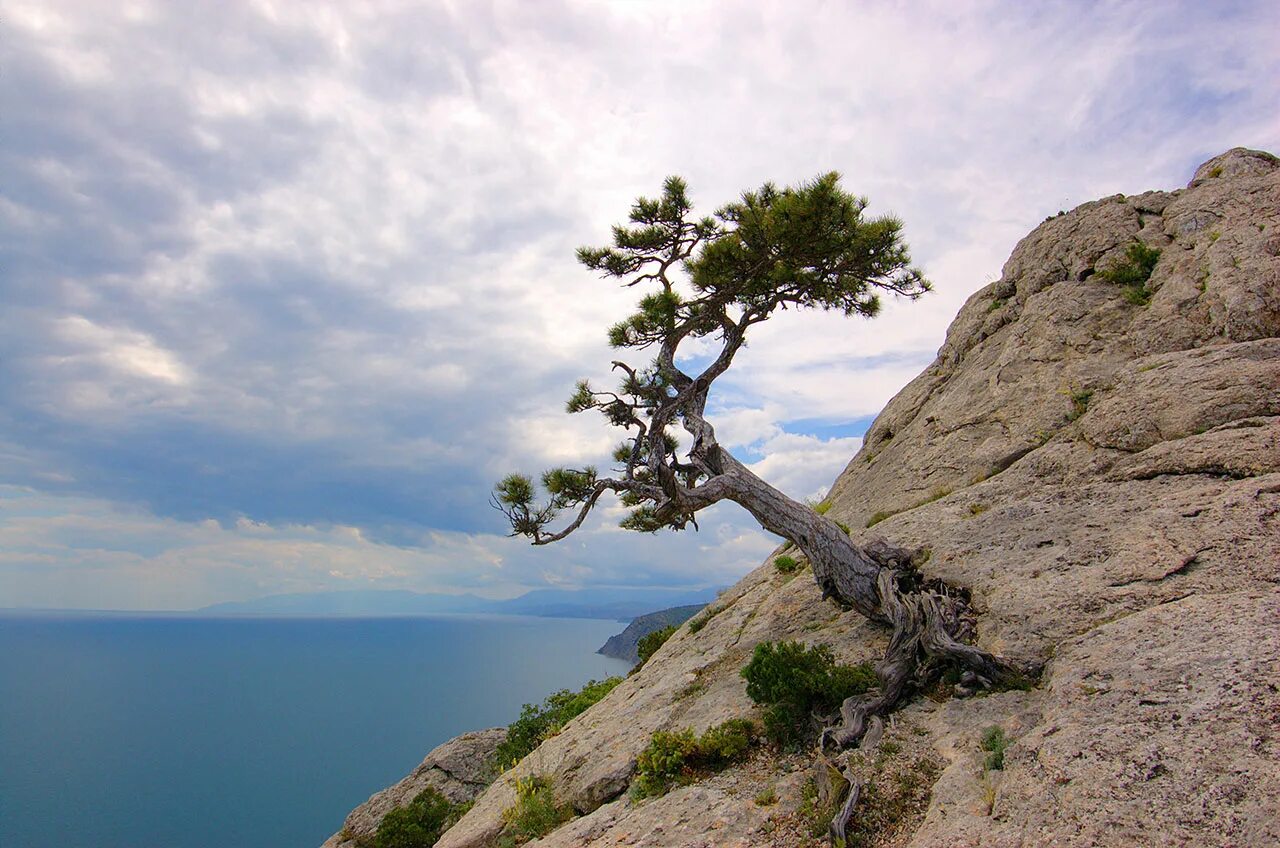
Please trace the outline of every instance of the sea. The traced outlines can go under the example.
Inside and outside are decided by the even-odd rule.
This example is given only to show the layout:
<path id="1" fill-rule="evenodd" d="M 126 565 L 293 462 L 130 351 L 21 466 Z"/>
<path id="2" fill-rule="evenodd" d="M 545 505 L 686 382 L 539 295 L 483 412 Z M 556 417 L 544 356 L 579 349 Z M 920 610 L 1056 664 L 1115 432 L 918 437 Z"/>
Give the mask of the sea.
<path id="1" fill-rule="evenodd" d="M 0 613 L 0 847 L 18 848 L 315 848 L 340 827 L 347 811 L 410 772 L 431 748 L 464 731 L 509 724 L 524 704 L 541 701 L 549 692 L 628 671 L 629 664 L 593 652 L 624 625 L 614 621 L 497 616 L 447 616 L 388 618 L 216 618 L 173 615 Z"/>

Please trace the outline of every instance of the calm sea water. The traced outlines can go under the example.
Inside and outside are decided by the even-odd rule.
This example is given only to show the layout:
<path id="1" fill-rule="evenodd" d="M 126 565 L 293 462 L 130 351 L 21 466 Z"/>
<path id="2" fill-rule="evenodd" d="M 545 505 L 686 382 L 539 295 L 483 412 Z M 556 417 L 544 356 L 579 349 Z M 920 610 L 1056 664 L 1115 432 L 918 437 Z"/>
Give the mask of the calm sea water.
<path id="1" fill-rule="evenodd" d="M 10 848 L 314 848 L 340 827 L 346 811 L 410 771 L 430 748 L 463 731 L 509 723 L 523 704 L 538 701 L 551 691 L 626 671 L 627 664 L 592 653 L 621 624 L 606 621 L 495 617 L 340 619 L 280 619 L 0 615 L 0 846 Z"/>

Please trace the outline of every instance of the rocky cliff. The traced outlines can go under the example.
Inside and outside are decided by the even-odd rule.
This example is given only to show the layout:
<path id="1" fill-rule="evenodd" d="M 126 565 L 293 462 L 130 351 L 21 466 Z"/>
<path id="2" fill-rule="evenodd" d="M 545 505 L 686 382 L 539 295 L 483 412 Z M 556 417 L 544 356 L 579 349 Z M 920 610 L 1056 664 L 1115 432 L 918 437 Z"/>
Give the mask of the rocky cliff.
<path id="1" fill-rule="evenodd" d="M 687 605 L 661 610 L 634 618 L 623 631 L 609 638 L 597 653 L 614 658 L 626 660 L 634 663 L 639 661 L 638 644 L 643 637 L 669 626 L 680 625 L 694 616 L 705 605 Z"/>
<path id="2" fill-rule="evenodd" d="M 420 793 L 431 787 L 453 803 L 470 802 L 489 785 L 492 775 L 489 763 L 497 748 L 507 736 L 506 728 L 493 728 L 464 734 L 454 738 L 433 749 L 413 771 L 398 783 L 378 792 L 348 814 L 340 831 L 325 842 L 321 848 L 357 848 L 371 841 L 381 821 L 391 810 L 406 806 Z"/>
<path id="3" fill-rule="evenodd" d="M 1280 162 L 1268 154 L 1236 148 L 1200 166 L 1187 189 L 1098 200 L 1046 221 L 1018 244 L 998 280 L 972 296 L 957 316 L 935 362 L 888 404 L 832 490 L 830 516 L 848 524 L 859 541 L 880 537 L 928 552 L 922 570 L 970 591 L 979 614 L 977 641 L 998 654 L 1043 659 L 1046 671 L 1037 688 L 972 697 L 937 692 L 898 712 L 876 748 L 839 756 L 880 790 L 860 803 L 857 815 L 877 824 L 863 844 L 929 846 L 1280 845 Z M 844 661 L 874 660 L 884 651 L 886 632 L 822 600 L 807 573 L 782 574 L 766 562 L 710 605 L 704 627 L 680 629 L 645 666 L 481 794 L 474 808 L 439 841 L 440 848 L 476 848 L 493 844 L 515 797 L 512 778 L 542 774 L 581 815 L 532 845 L 793 846 L 810 842 L 800 797 L 816 755 L 778 756 L 762 749 L 746 764 L 654 800 L 634 803 L 625 793 L 637 759 L 655 730 L 702 729 L 731 717 L 755 714 L 738 673 L 759 641 L 789 639 L 829 643 Z M 1136 240 L 1161 252 L 1149 279 L 1134 293 L 1107 278 Z M 996 726 L 1011 740 L 1001 769 L 984 769 L 979 736 Z"/>

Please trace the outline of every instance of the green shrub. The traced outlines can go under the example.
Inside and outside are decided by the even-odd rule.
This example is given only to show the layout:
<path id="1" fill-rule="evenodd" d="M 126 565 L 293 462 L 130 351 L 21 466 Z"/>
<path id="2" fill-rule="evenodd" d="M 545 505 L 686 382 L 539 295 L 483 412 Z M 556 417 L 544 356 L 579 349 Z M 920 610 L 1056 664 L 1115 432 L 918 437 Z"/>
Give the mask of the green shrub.
<path id="1" fill-rule="evenodd" d="M 799 562 L 793 557 L 786 555 L 780 555 L 773 560 L 774 564 L 777 571 L 784 574 L 789 574 L 795 572 L 799 566 Z"/>
<path id="2" fill-rule="evenodd" d="M 471 804 L 453 804 L 435 789 L 430 787 L 419 793 L 407 806 L 389 811 L 379 825 L 372 841 L 373 848 L 431 848 L 445 831 L 469 809 Z"/>
<path id="3" fill-rule="evenodd" d="M 1072 403 L 1072 410 L 1069 414 L 1068 419 L 1074 421 L 1084 415 L 1088 408 L 1089 403 L 1094 393 L 1092 390 L 1070 390 L 1068 393 Z"/>
<path id="4" fill-rule="evenodd" d="M 984 771 L 1003 770 L 1004 754 L 1007 748 L 1011 744 L 1000 727 L 992 725 L 984 730 L 980 743 L 980 749 L 988 753 L 984 759 Z"/>
<path id="5" fill-rule="evenodd" d="M 865 526 L 868 528 L 872 527 L 884 520 L 898 513 L 895 511 L 876 511 L 867 521 Z"/>
<path id="6" fill-rule="evenodd" d="M 1150 290 L 1144 287 L 1125 287 L 1122 291 L 1122 296 L 1125 301 L 1133 305 L 1142 306 L 1146 305 L 1150 301 L 1152 294 Z"/>
<path id="7" fill-rule="evenodd" d="M 690 782 L 699 775 L 720 770 L 745 757 L 752 743 L 755 727 L 748 719 L 731 719 L 709 729 L 699 737 L 690 728 L 677 732 L 657 731 L 652 735 L 650 745 L 638 756 L 636 775 L 631 792 L 637 799 L 665 794 L 675 785 Z"/>
<path id="8" fill-rule="evenodd" d="M 643 666 L 648 660 L 677 630 L 677 625 L 670 625 L 641 637 L 638 641 L 637 647 L 639 662 L 636 668 Z"/>
<path id="9" fill-rule="evenodd" d="M 696 633 L 703 629 L 709 621 L 722 611 L 725 607 L 713 607 L 709 606 L 701 613 L 688 621 L 690 633 Z"/>
<path id="10" fill-rule="evenodd" d="M 550 778 L 536 774 L 515 780 L 517 803 L 503 812 L 504 829 L 498 843 L 501 848 L 510 848 L 546 835 L 573 817 L 573 807 L 557 803 Z"/>
<path id="11" fill-rule="evenodd" d="M 707 730 L 699 739 L 696 753 L 699 764 L 714 768 L 723 767 L 744 757 L 750 747 L 756 727 L 750 720 L 738 718 L 728 720 Z"/>
<path id="12" fill-rule="evenodd" d="M 508 736 L 496 749 L 491 762 L 495 771 L 519 761 L 535 749 L 542 741 L 555 735 L 569 721 L 600 700 L 622 681 L 621 677 L 612 677 L 602 681 L 590 681 L 577 692 L 566 689 L 550 694 L 540 705 L 524 704 L 520 717 L 508 727 Z"/>
<path id="13" fill-rule="evenodd" d="M 697 738 L 691 728 L 677 732 L 657 731 L 652 735 L 650 745 L 638 756 L 636 777 L 631 791 L 635 797 L 640 798 L 664 794 L 676 780 L 682 776 L 686 768 L 686 763 L 691 760 L 697 748 Z"/>
<path id="14" fill-rule="evenodd" d="M 1150 247 L 1135 239 L 1126 249 L 1124 258 L 1113 263 L 1109 268 L 1099 272 L 1098 276 L 1105 280 L 1122 286 L 1143 285 L 1148 281 L 1161 254 L 1159 249 Z"/>
<path id="15" fill-rule="evenodd" d="M 854 666 L 837 664 L 828 645 L 807 646 L 793 641 L 775 643 L 767 642 L 757 645 L 751 660 L 741 673 L 747 682 L 747 694 L 755 702 L 767 707 L 764 716 L 766 736 L 781 746 L 793 746 L 807 739 L 812 731 L 810 717 L 814 712 L 832 712 L 847 698 L 863 693 L 877 684 L 877 678 L 869 663 Z"/>
<path id="16" fill-rule="evenodd" d="M 1122 286 L 1124 299 L 1137 305 L 1143 305 L 1150 301 L 1151 293 L 1146 287 L 1161 254 L 1159 249 L 1150 247 L 1135 239 L 1126 249 L 1124 258 L 1113 263 L 1110 267 L 1099 272 L 1098 276 L 1106 281 Z"/>

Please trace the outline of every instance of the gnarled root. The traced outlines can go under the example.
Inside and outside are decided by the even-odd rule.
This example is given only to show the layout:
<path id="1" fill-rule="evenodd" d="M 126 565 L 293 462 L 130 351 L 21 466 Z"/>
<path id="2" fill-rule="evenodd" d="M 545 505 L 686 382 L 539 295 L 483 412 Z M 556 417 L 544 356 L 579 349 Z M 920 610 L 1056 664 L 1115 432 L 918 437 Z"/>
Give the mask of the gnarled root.
<path id="1" fill-rule="evenodd" d="M 966 669 L 978 685 L 990 687 L 1020 682 L 1037 676 L 1040 667 L 1000 658 L 962 640 L 973 635 L 965 596 L 936 581 L 923 585 L 910 567 L 909 553 L 878 541 L 865 550 L 883 566 L 877 581 L 881 614 L 894 630 L 884 657 L 875 667 L 881 686 L 864 695 L 852 697 L 843 702 L 835 723 L 823 730 L 819 741 L 822 751 L 832 744 L 837 750 L 857 746 L 874 726 L 916 692 L 929 687 L 948 665 Z M 834 844 L 842 844 L 859 794 L 859 785 L 849 774 L 850 794 L 829 828 Z"/>

